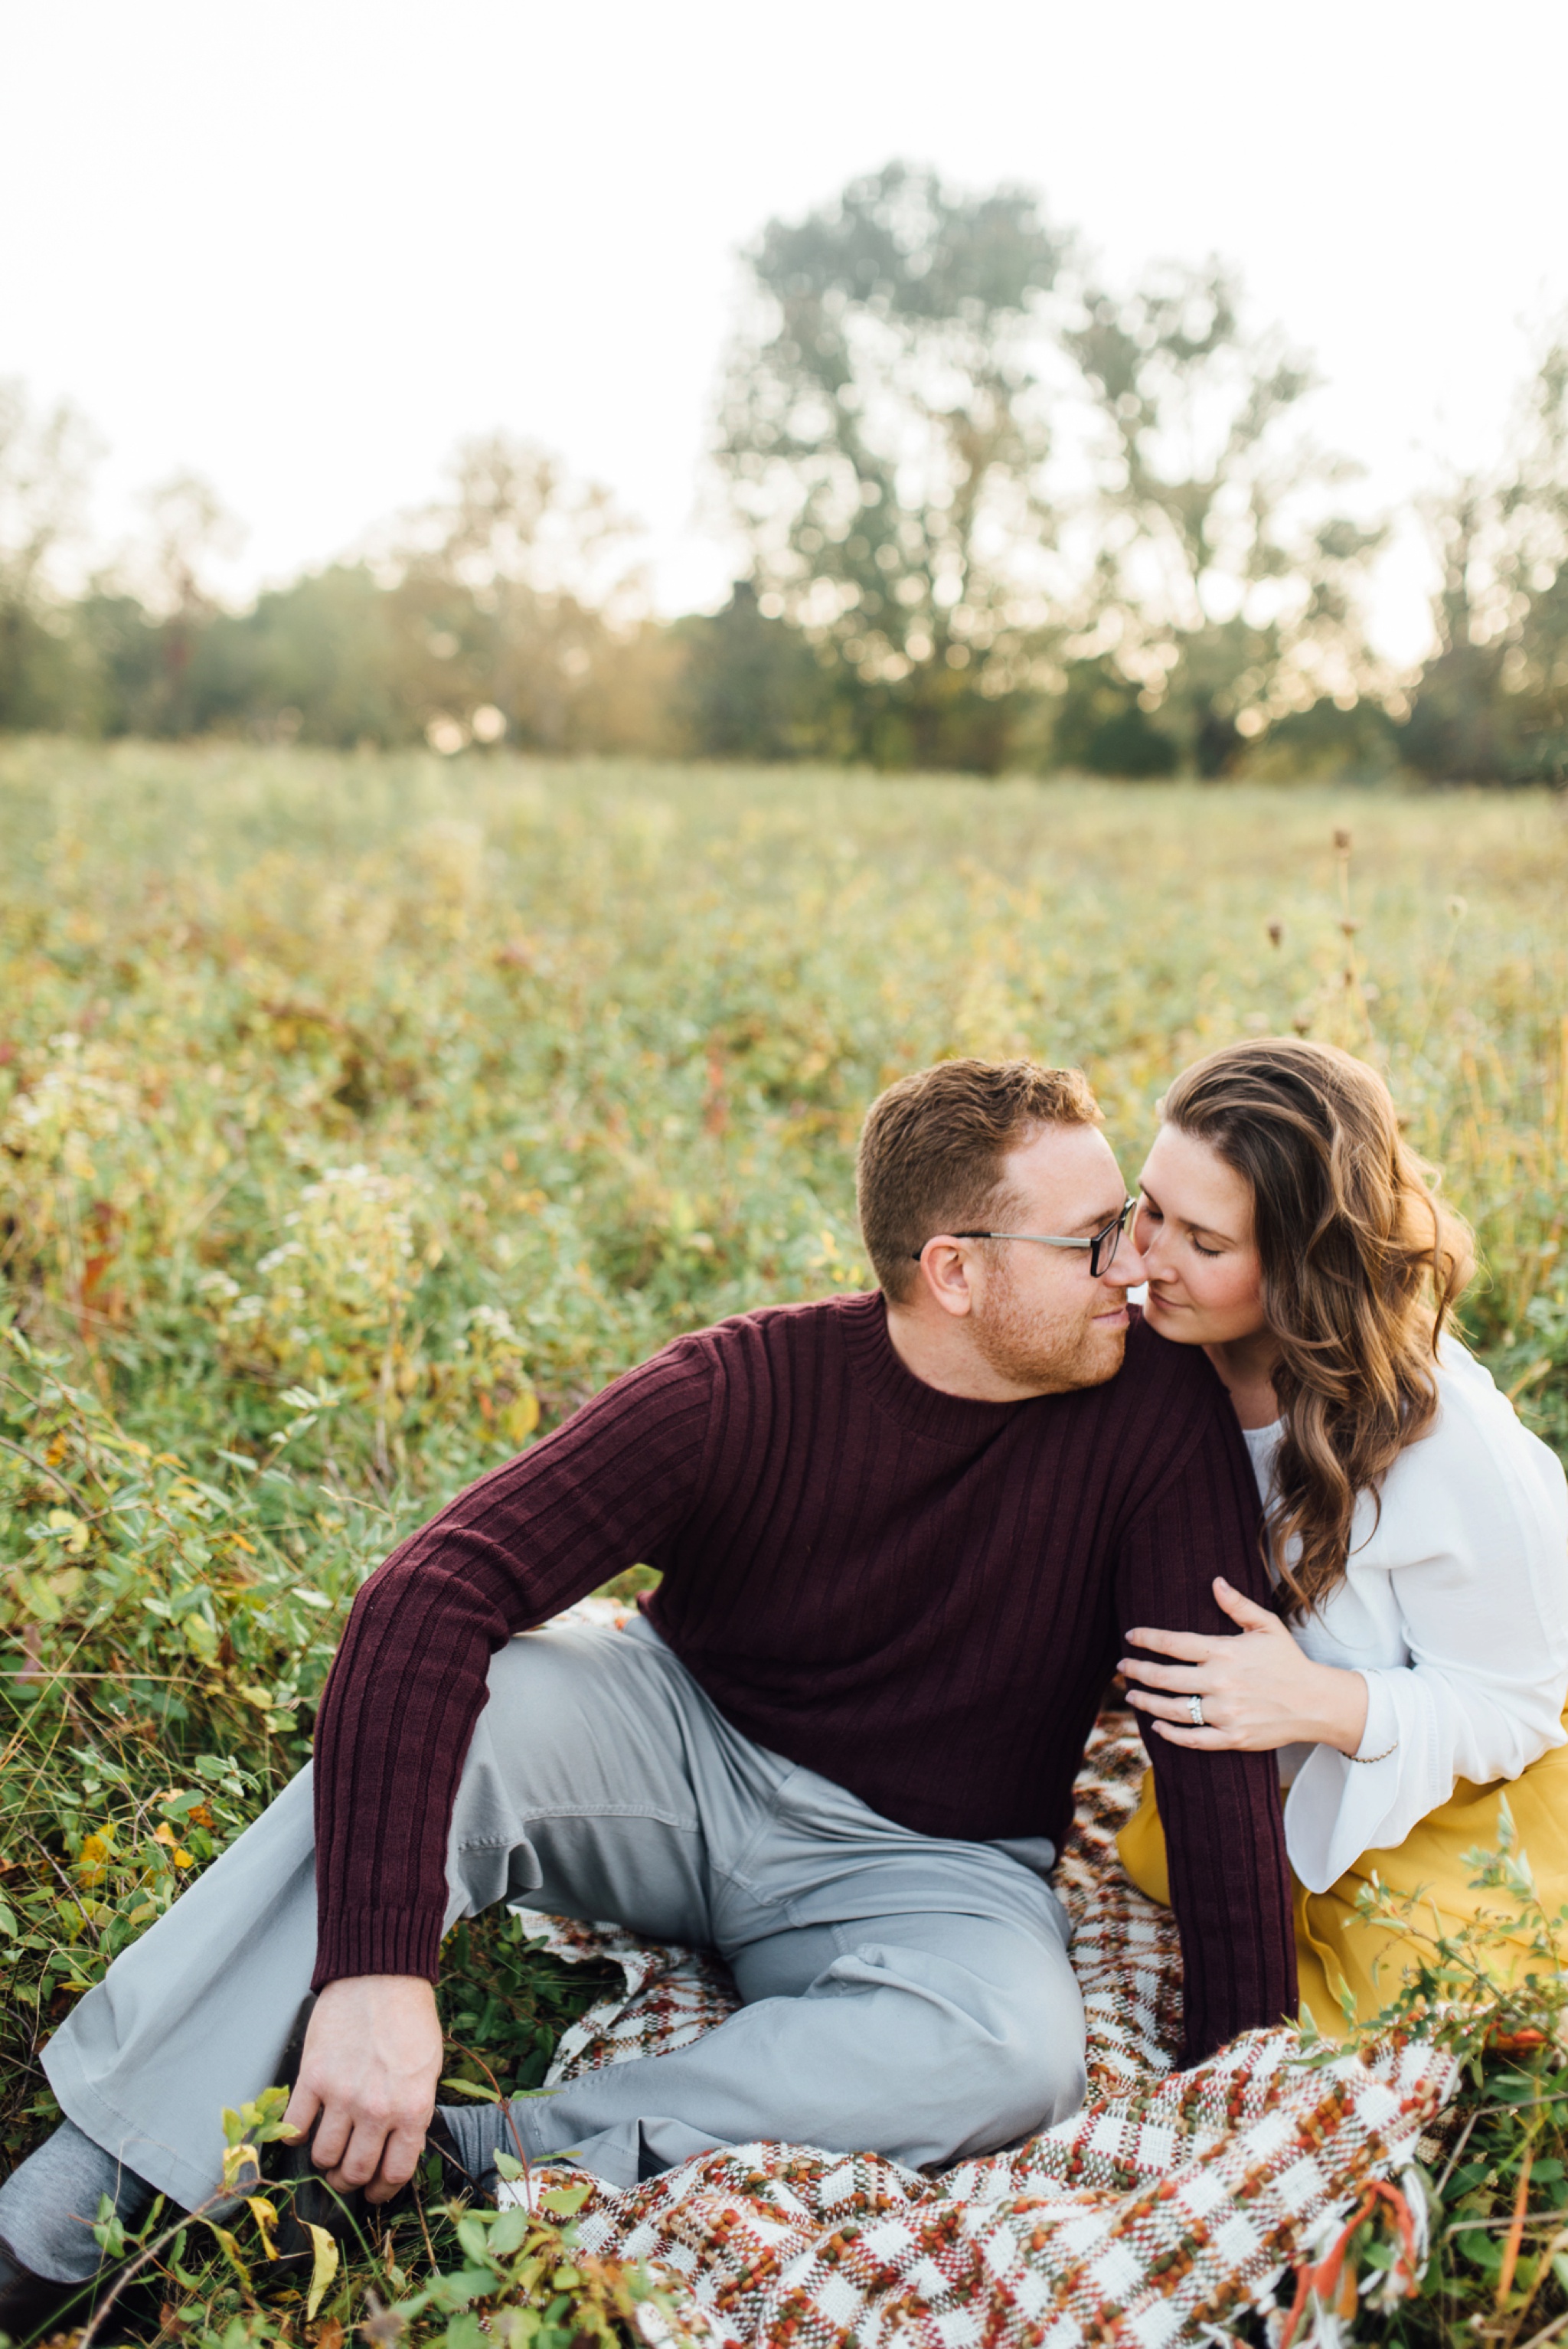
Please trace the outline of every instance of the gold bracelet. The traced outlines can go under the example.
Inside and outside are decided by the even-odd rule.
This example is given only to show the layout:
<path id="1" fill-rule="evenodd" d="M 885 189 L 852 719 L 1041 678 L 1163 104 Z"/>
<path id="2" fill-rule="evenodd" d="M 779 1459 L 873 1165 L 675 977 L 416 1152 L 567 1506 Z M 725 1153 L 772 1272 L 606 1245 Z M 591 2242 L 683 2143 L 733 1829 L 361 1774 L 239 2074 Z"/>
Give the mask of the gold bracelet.
<path id="1" fill-rule="evenodd" d="M 1354 1763 L 1367 1765 L 1381 1762 L 1393 1754 L 1398 1748 L 1399 1742 L 1397 1738 L 1391 1745 L 1379 1754 L 1369 1756 L 1353 1754 L 1346 1757 Z"/>

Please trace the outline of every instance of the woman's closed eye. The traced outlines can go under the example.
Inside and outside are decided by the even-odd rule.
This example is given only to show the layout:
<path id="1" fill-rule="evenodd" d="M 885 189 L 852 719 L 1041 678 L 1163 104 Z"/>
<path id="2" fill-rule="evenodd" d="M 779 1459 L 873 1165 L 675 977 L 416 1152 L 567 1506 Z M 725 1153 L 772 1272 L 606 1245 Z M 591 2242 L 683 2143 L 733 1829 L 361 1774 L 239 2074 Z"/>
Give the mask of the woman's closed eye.
<path id="1" fill-rule="evenodd" d="M 1165 1220 L 1162 1212 L 1145 1195 L 1140 1201 L 1138 1218 L 1151 1225 L 1162 1225 Z M 1193 1234 L 1188 1234 L 1191 1246 L 1198 1254 L 1205 1257 L 1217 1257 L 1225 1252 L 1223 1248 L 1205 1247 Z"/>

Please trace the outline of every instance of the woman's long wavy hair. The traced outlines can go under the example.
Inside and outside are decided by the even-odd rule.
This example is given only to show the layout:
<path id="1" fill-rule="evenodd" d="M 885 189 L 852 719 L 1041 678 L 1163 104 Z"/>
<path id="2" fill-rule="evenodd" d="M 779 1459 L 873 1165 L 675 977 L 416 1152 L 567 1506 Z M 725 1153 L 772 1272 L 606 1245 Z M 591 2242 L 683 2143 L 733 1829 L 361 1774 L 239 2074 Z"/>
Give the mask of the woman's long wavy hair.
<path id="1" fill-rule="evenodd" d="M 1267 1534 L 1274 1563 L 1299 1617 L 1325 1598 L 1345 1574 L 1357 1496 L 1374 1493 L 1400 1451 L 1428 1431 L 1437 1408 L 1436 1357 L 1443 1322 L 1475 1268 L 1470 1228 L 1435 1195 L 1435 1175 L 1404 1145 L 1389 1090 L 1376 1072 L 1344 1050 L 1306 1040 L 1264 1038 L 1224 1048 L 1182 1071 L 1161 1105 L 1167 1122 L 1208 1143 L 1251 1187 L 1266 1319 L 1281 1350 L 1274 1377 L 1283 1423 Z"/>

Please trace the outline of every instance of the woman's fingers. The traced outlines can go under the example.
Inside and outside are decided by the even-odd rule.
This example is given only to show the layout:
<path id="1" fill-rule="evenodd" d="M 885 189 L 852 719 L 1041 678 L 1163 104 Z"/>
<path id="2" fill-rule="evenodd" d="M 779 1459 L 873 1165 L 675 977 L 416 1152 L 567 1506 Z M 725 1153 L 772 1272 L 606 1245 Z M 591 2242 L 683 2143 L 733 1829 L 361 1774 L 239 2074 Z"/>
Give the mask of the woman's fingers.
<path id="1" fill-rule="evenodd" d="M 1195 1750 L 1214 1752 L 1235 1750 L 1245 1745 L 1241 1735 L 1208 1727 L 1201 1730 L 1195 1727 L 1179 1728 L 1157 1720 L 1152 1725 L 1156 1733 L 1169 1743 Z"/>
<path id="2" fill-rule="evenodd" d="M 1178 1659 L 1188 1663 L 1200 1663 L 1207 1660 L 1214 1642 L 1197 1634 L 1140 1628 L 1128 1631 L 1125 1636 L 1129 1644 Z"/>
<path id="3" fill-rule="evenodd" d="M 1193 1725 L 1190 1699 L 1163 1697 L 1140 1691 L 1130 1691 L 1130 1700 L 1140 1711 L 1173 1723 Z"/>
<path id="4" fill-rule="evenodd" d="M 1188 1693 L 1202 1693 L 1212 1678 L 1207 1670 L 1200 1665 L 1161 1665 L 1124 1659 L 1119 1668 L 1131 1682 Z"/>
<path id="5" fill-rule="evenodd" d="M 1212 1587 L 1217 1602 L 1227 1615 L 1244 1630 L 1275 1632 L 1286 1630 L 1278 1618 L 1232 1587 L 1223 1577 L 1215 1578 Z"/>

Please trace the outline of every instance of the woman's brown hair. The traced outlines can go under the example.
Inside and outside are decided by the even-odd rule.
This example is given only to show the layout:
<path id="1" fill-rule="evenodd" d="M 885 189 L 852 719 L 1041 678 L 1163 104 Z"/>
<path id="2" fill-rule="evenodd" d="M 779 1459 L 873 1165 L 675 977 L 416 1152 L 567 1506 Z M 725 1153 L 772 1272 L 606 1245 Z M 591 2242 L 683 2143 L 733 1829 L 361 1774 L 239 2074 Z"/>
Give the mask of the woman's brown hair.
<path id="1" fill-rule="evenodd" d="M 1356 1502 L 1362 1492 L 1376 1494 L 1398 1452 L 1427 1432 L 1437 1408 L 1436 1357 L 1444 1319 L 1475 1268 L 1470 1228 L 1435 1196 L 1435 1175 L 1404 1144 L 1388 1088 L 1375 1071 L 1341 1049 L 1296 1039 L 1264 1039 L 1225 1047 L 1181 1072 L 1161 1106 L 1167 1122 L 1208 1143 L 1251 1186 L 1265 1314 L 1281 1350 L 1274 1378 L 1283 1422 L 1268 1530 L 1274 1563 L 1299 1614 L 1324 1599 L 1345 1573 Z"/>

